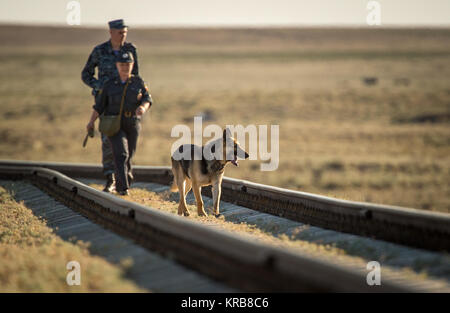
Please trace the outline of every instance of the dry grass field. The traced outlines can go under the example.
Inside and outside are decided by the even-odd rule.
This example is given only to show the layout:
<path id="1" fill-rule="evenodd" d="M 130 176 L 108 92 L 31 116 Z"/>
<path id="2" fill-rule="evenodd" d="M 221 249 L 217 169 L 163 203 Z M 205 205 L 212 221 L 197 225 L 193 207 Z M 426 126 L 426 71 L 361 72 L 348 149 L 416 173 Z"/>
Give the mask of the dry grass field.
<path id="1" fill-rule="evenodd" d="M 47 226 L 45 220 L 34 215 L 32 211 L 21 202 L 19 203 L 14 200 L 13 191 L 22 182 L 0 185 L 0 292 L 114 292 L 141 292 L 148 291 L 140 288 L 126 277 L 126 273 L 131 264 L 125 261 L 118 265 L 114 265 L 98 256 L 92 255 L 89 251 L 89 246 L 81 241 L 73 242 L 64 241 Z M 83 271 L 82 285 L 77 286 L 69 286 L 66 282 L 67 271 L 65 265 L 72 260 L 78 260 Z"/>
<path id="2" fill-rule="evenodd" d="M 170 136 L 172 127 L 180 123 L 193 127 L 193 116 L 207 112 L 212 118 L 203 124 L 280 125 L 280 160 L 278 170 L 271 172 L 259 171 L 260 161 L 242 161 L 239 168 L 228 167 L 225 175 L 262 183 L 341 198 L 405 206 L 450 213 L 450 29 L 348 29 L 130 29 L 128 39 L 138 46 L 141 75 L 148 82 L 155 104 L 143 122 L 143 131 L 139 141 L 135 165 L 170 165 L 170 147 L 175 140 Z M 0 31 L 2 69 L 0 73 L 0 159 L 10 159 L 97 163 L 101 161 L 99 136 L 89 141 L 86 149 L 81 146 L 93 102 L 89 88 L 82 83 L 80 73 L 92 48 L 108 38 L 108 31 L 99 29 L 1 26 Z M 377 83 L 371 86 L 363 81 L 368 77 L 377 77 Z"/>

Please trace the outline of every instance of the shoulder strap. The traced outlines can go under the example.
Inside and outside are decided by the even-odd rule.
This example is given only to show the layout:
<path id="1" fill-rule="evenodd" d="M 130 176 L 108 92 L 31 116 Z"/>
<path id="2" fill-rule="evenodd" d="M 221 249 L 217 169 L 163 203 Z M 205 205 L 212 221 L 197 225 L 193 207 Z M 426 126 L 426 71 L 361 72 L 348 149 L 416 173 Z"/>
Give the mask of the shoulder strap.
<path id="1" fill-rule="evenodd" d="M 126 93 L 128 85 L 131 79 L 129 78 L 127 81 L 125 86 L 124 89 L 121 100 L 119 116 L 121 118 L 123 110 L 123 106 Z"/>

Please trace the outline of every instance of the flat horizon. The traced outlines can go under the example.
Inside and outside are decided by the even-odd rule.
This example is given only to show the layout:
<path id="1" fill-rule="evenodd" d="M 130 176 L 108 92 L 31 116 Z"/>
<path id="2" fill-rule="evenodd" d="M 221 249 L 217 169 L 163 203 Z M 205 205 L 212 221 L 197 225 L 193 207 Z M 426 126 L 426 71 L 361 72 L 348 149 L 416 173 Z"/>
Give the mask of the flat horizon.
<path id="1" fill-rule="evenodd" d="M 380 29 L 450 29 L 450 24 L 436 25 L 418 25 L 414 24 L 408 25 L 395 25 L 397 24 L 387 25 L 373 26 L 354 24 L 338 24 L 334 25 L 328 24 L 323 24 L 319 25 L 313 24 L 291 24 L 287 25 L 279 24 L 272 24 L 262 25 L 258 24 L 252 25 L 243 24 L 241 25 L 213 24 L 209 25 L 199 24 L 188 24 L 184 25 L 180 24 L 163 24 L 159 25 L 130 25 L 129 28 L 134 29 L 215 29 L 368 29 L 366 30 L 373 29 L 373 30 Z M 56 28 L 79 29 L 97 29 L 95 30 L 107 29 L 107 24 L 103 27 L 99 25 L 71 25 L 56 23 L 48 23 L 40 22 L 36 23 L 8 22 L 4 22 L 0 21 L 0 27 L 41 27 Z"/>
<path id="2" fill-rule="evenodd" d="M 234 0 L 225 1 L 213 0 L 162 0 L 128 0 L 125 7 L 123 1 L 115 0 L 100 0 L 96 1 L 78 0 L 56 0 L 36 1 L 18 0 L 12 1 L 0 0 L 0 23 L 7 23 L 33 25 L 67 25 L 82 24 L 74 27 L 106 27 L 108 21 L 122 18 L 130 26 L 136 28 L 203 28 L 218 27 L 222 28 L 315 27 L 408 27 L 424 27 L 431 28 L 450 27 L 450 2 L 446 0 L 398 0 L 394 1 L 384 0 L 318 0 L 314 1 L 304 0 Z M 369 26 L 369 16 L 372 23 L 377 25 Z"/>

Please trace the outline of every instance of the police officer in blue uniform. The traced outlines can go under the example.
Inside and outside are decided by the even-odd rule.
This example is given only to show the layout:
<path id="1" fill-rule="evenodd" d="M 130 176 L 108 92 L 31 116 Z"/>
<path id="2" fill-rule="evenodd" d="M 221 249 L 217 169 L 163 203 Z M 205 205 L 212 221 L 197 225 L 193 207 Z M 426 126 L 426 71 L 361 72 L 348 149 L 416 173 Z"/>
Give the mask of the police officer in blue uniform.
<path id="1" fill-rule="evenodd" d="M 133 56 L 134 62 L 132 73 L 138 75 L 139 71 L 136 48 L 133 44 L 125 41 L 127 34 L 128 27 L 124 23 L 123 19 L 115 20 L 109 22 L 110 34 L 111 39 L 95 47 L 91 53 L 82 72 L 82 81 L 92 88 L 92 93 L 95 97 L 106 81 L 117 78 L 118 74 L 117 69 L 115 64 L 116 58 L 126 52 L 130 52 Z M 111 149 L 110 142 L 106 136 L 102 134 L 102 156 L 103 172 L 107 179 L 104 191 L 109 192 L 113 191 L 115 186 L 114 171 L 114 163 L 113 154 Z M 96 66 L 98 71 L 98 78 L 95 78 L 95 70 Z"/>
<path id="2" fill-rule="evenodd" d="M 115 135 L 108 137 L 112 148 L 115 166 L 116 184 L 116 191 L 121 195 L 128 195 L 128 191 L 132 177 L 131 170 L 131 160 L 135 154 L 138 136 L 141 128 L 140 122 L 143 114 L 149 109 L 152 104 L 152 99 L 147 87 L 143 80 L 139 76 L 131 74 L 134 63 L 134 59 L 132 53 L 128 52 L 124 52 L 117 57 L 116 61 L 119 77 L 106 82 L 96 98 L 96 103 L 93 107 L 91 118 L 87 126 L 88 129 L 92 128 L 96 119 L 100 114 L 109 115 L 119 115 L 123 97 L 123 104 L 120 130 Z"/>

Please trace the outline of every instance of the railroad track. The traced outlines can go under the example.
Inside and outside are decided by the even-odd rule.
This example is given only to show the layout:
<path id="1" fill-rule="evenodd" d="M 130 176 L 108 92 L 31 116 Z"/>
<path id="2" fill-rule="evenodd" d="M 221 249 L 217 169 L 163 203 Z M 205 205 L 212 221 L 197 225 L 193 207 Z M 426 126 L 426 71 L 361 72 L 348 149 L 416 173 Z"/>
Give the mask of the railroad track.
<path id="1" fill-rule="evenodd" d="M 222 191 L 221 200 L 231 202 L 255 210 L 327 229 L 364 236 L 428 250 L 450 252 L 450 214 L 423 211 L 415 209 L 343 200 L 270 186 L 232 178 L 224 177 L 222 185 Z M 28 162 L 0 160 L 0 166 L 40 167 L 49 168 L 74 178 L 96 178 L 103 179 L 102 168 L 96 165 L 38 162 Z M 172 181 L 172 175 L 170 167 L 160 166 L 135 166 L 133 172 L 137 181 L 154 182 L 169 185 Z M 211 188 L 202 188 L 202 194 L 211 196 Z"/>
<path id="2" fill-rule="evenodd" d="M 103 193 L 64 175 L 86 178 L 102 178 L 101 167 L 92 165 L 6 161 L 0 161 L 0 179 L 23 179 L 29 181 L 62 203 L 86 216 L 90 219 L 124 236 L 131 238 L 144 247 L 175 258 L 178 262 L 227 284 L 248 291 L 307 291 L 400 292 L 431 291 L 426 284 L 413 284 L 400 280 L 383 279 L 383 285 L 374 287 L 368 285 L 366 281 L 367 272 L 337 265 L 320 259 L 252 241 L 232 234 L 222 232 L 174 215 L 156 210 Z M 411 229 L 434 233 L 433 238 L 440 238 L 449 231 L 449 218 L 444 214 L 431 214 L 409 209 L 363 204 L 362 209 L 358 203 L 294 192 L 283 189 L 227 178 L 224 181 L 223 201 L 231 199 L 236 203 L 263 211 L 306 222 L 311 220 L 318 221 L 315 225 L 322 226 L 321 215 L 326 220 L 331 221 L 333 217 L 340 216 L 338 224 L 351 225 L 355 216 L 375 223 L 402 224 L 404 231 Z M 136 167 L 134 172 L 136 179 L 168 184 L 171 180 L 169 167 Z M 437 245 L 420 240 L 428 249 L 448 251 L 448 237 Z M 360 233 L 363 226 L 357 225 L 352 233 Z M 318 212 L 310 216 L 304 212 L 284 213 L 304 210 L 310 212 Z M 281 205 L 277 203 L 291 203 L 287 208 L 280 209 Z M 376 227 L 370 227 L 363 234 L 371 233 Z M 407 222 L 401 220 L 400 214 L 406 215 Z M 330 215 L 326 216 L 323 212 L 328 210 Z M 385 218 L 393 216 L 391 220 Z"/>
<path id="3" fill-rule="evenodd" d="M 89 243 L 89 254 L 103 258 L 108 262 L 114 264 L 124 269 L 125 278 L 132 281 L 138 286 L 144 290 L 152 292 L 178 293 L 187 291 L 197 293 L 213 293 L 220 292 L 232 293 L 238 291 L 211 279 L 206 276 L 178 264 L 169 258 L 166 258 L 135 243 L 131 240 L 97 224 L 58 201 L 35 186 L 25 181 L 0 180 L 0 186 L 9 191 L 17 202 L 22 202 L 35 215 L 41 218 L 53 231 L 55 235 L 68 242 L 76 242 L 80 240 Z M 87 277 L 83 274 L 82 284 L 95 284 L 96 277 Z M 36 284 L 42 284 L 46 282 L 40 281 Z M 81 262 L 83 271 L 85 265 Z M 116 289 L 120 291 L 120 285 Z"/>

